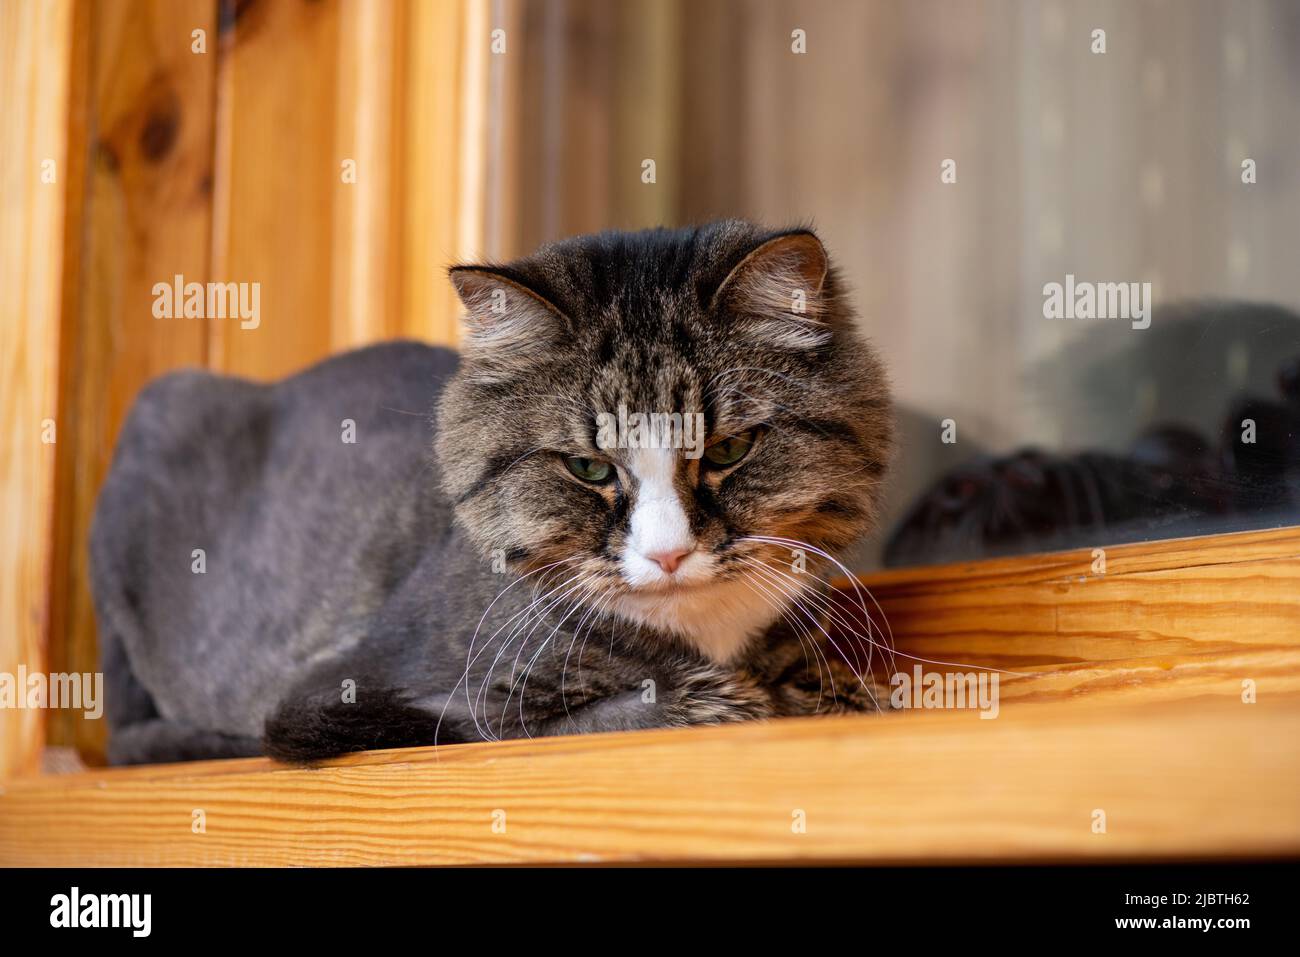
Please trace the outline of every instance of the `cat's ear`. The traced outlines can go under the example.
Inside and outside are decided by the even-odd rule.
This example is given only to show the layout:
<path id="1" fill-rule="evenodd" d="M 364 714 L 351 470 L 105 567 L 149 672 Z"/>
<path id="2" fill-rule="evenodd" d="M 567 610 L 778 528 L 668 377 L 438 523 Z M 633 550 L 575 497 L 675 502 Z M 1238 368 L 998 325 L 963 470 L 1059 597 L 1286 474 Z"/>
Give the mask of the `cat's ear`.
<path id="1" fill-rule="evenodd" d="M 781 235 L 759 245 L 734 267 L 713 296 L 713 307 L 741 319 L 748 333 L 776 346 L 796 349 L 817 347 L 829 341 L 830 329 L 824 320 L 828 310 L 825 291 L 829 263 L 825 248 L 813 232 L 802 230 Z"/>
<path id="2" fill-rule="evenodd" d="M 450 278 L 466 310 L 467 350 L 504 358 L 529 353 L 545 343 L 553 341 L 562 334 L 566 323 L 558 309 L 546 299 L 525 286 L 489 267 L 475 266 L 455 266 L 450 271 Z"/>

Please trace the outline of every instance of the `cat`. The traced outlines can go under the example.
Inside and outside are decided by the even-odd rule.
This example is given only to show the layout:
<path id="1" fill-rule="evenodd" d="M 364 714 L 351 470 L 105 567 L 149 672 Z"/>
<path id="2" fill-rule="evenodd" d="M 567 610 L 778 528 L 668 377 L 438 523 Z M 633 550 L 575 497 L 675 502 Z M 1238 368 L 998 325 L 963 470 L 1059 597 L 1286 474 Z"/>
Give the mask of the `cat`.
<path id="1" fill-rule="evenodd" d="M 883 366 L 862 334 L 822 243 L 810 228 L 768 229 L 734 219 L 695 227 L 592 234 L 559 241 L 508 264 L 454 266 L 449 275 L 466 309 L 463 352 L 393 341 L 338 355 L 274 385 L 200 371 L 171 372 L 144 387 L 127 418 L 97 504 L 89 551 L 110 724 L 109 761 L 117 764 L 260 755 L 302 764 L 356 750 L 713 723 L 877 708 L 864 645 L 848 649 L 829 626 L 846 619 L 832 608 L 824 578 L 844 570 L 833 557 L 873 527 L 894 442 L 890 393 Z M 704 448 L 655 448 L 650 438 L 602 448 L 596 422 L 619 411 L 701 417 Z"/>

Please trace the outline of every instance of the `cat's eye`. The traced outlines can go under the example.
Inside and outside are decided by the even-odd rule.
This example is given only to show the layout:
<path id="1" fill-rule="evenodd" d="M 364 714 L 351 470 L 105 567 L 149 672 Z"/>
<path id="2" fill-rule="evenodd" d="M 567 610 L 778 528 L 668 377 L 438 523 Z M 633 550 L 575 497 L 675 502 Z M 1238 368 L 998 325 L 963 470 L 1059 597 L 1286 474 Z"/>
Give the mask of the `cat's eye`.
<path id="1" fill-rule="evenodd" d="M 755 430 L 750 430 L 727 438 L 708 446 L 704 452 L 704 458 L 708 464 L 719 468 L 733 465 L 745 458 L 752 448 L 755 440 Z"/>
<path id="2" fill-rule="evenodd" d="M 595 459 L 577 456 L 569 456 L 564 459 L 567 468 L 576 477 L 586 482 L 593 483 L 602 483 L 608 480 L 613 471 L 610 463 Z"/>

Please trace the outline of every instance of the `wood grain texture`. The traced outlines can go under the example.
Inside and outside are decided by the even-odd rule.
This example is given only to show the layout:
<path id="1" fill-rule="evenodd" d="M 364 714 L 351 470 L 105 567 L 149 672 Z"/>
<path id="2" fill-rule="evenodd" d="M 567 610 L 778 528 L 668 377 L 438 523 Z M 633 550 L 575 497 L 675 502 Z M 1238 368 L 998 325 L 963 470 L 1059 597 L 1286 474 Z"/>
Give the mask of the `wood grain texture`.
<path id="1" fill-rule="evenodd" d="M 1147 571 L 1164 571 L 1257 561 L 1300 559 L 1300 526 L 1289 526 L 1226 534 L 1187 537 L 1104 546 L 1106 574 L 1111 577 Z M 938 565 L 916 566 L 870 574 L 872 585 L 887 588 L 893 593 L 945 592 L 953 588 L 970 589 L 1042 582 L 1067 583 L 1091 576 L 1095 558 L 1092 547 L 987 559 Z"/>
<path id="2" fill-rule="evenodd" d="M 489 18 L 483 2 L 323 0 L 319 3 L 231 4 L 222 38 L 219 73 L 213 273 L 226 281 L 261 283 L 262 324 L 251 330 L 230 322 L 211 325 L 211 366 L 257 379 L 273 379 L 298 370 L 330 354 L 387 338 L 409 336 L 449 346 L 458 342 L 459 305 L 445 273 L 448 265 L 480 255 L 483 215 L 482 150 Z M 467 68 L 470 48 L 478 51 L 478 69 Z"/>
<path id="3" fill-rule="evenodd" d="M 73 11 L 70 2 L 34 4 L 18 0 L 0 0 L 0 110 L 5 130 L 0 145 L 0 355 L 0 671 L 13 674 L 20 664 L 41 671 L 45 658 L 57 442 L 72 440 L 58 414 L 57 398 L 64 204 L 68 172 L 66 112 L 69 95 Z M 0 778 L 35 770 L 43 740 L 42 713 L 37 711 L 0 709 Z M 47 441 L 46 419 L 55 422 L 54 444 Z"/>
<path id="4" fill-rule="evenodd" d="M 1103 696 L 1121 701 L 1190 698 L 1211 694 L 1239 698 L 1248 679 L 1261 694 L 1300 691 L 1300 529 L 1291 528 L 1118 546 L 1105 549 L 1106 573 L 1096 574 L 1092 549 L 887 572 L 860 580 L 879 603 L 880 614 L 867 602 L 875 623 L 895 636 L 899 670 L 910 671 L 919 658 L 1023 672 L 1002 682 L 1003 700 L 1050 700 Z M 854 609 L 846 593 L 841 606 Z"/>
<path id="5" fill-rule="evenodd" d="M 224 282 L 260 282 L 260 325 L 248 329 L 231 320 L 210 323 L 211 366 L 218 370 L 262 380 L 278 378 L 326 357 L 331 351 L 335 219 L 343 159 L 338 150 L 340 74 L 340 5 L 336 2 L 237 3 L 223 0 L 217 95 L 219 99 L 215 165 L 215 214 L 212 275 Z"/>
<path id="6" fill-rule="evenodd" d="M 412 0 L 404 10 L 405 70 L 397 99 L 398 164 L 393 176 L 400 185 L 400 200 L 395 209 L 400 237 L 399 258 L 394 284 L 400 291 L 400 334 L 443 345 L 456 345 L 460 338 L 460 304 L 445 272 L 453 263 L 476 260 L 487 251 L 477 244 L 482 227 L 484 183 L 479 179 L 475 192 L 464 180 L 462 139 L 471 118 L 461 94 L 468 83 L 486 84 L 486 75 L 468 70 L 465 51 L 471 42 L 485 48 L 490 39 L 481 28 L 475 33 L 473 23 L 482 24 L 483 15 L 471 22 L 471 6 L 482 8 L 483 3 L 453 2 L 430 4 Z M 481 103 L 487 94 L 481 89 L 478 94 Z"/>
<path id="7" fill-rule="evenodd" d="M 404 4 L 390 2 L 375 3 L 364 0 L 341 0 L 340 11 L 335 143 L 336 170 L 344 157 L 356 164 L 355 180 L 344 182 L 340 168 L 329 191 L 335 206 L 332 226 L 333 256 L 329 273 L 333 284 L 329 333 L 331 350 L 342 351 L 382 338 L 391 338 L 400 332 L 401 286 L 395 280 L 401 195 L 397 190 L 401 166 L 395 122 L 399 119 L 396 108 L 404 66 Z"/>
<path id="8" fill-rule="evenodd" d="M 317 865 L 624 862 L 1101 860 L 1296 854 L 1300 846 L 1300 701 L 1277 698 L 1268 702 L 1120 709 L 1069 704 L 1007 710 L 992 722 L 958 713 L 788 720 L 766 724 L 590 736 L 374 753 L 313 770 L 286 769 L 261 759 L 97 772 L 16 783 L 0 796 L 0 863 L 12 865 Z M 1105 812 L 1106 833 L 1093 833 L 1094 811 Z M 195 810 L 204 811 L 206 833 L 192 832 Z"/>
<path id="9" fill-rule="evenodd" d="M 87 672 L 99 669 L 93 609 L 89 590 L 86 551 L 95 499 L 111 459 L 118 431 L 139 389 L 153 377 L 179 367 L 205 365 L 209 324 L 203 318 L 156 318 L 153 286 L 181 274 L 186 282 L 209 281 L 216 10 L 207 0 L 144 0 L 129 3 L 89 3 L 77 7 L 78 56 L 73 75 L 83 87 L 65 118 L 72 146 L 68 171 L 77 177 L 70 192 L 62 323 L 64 343 L 60 397 L 61 434 L 53 586 L 50 592 L 52 627 L 50 670 Z M 80 711 L 50 711 L 49 728 L 51 742 L 77 746 L 93 759 L 103 750 L 104 723 L 83 721 Z M 208 53 L 193 52 L 192 30 L 207 30 Z"/>

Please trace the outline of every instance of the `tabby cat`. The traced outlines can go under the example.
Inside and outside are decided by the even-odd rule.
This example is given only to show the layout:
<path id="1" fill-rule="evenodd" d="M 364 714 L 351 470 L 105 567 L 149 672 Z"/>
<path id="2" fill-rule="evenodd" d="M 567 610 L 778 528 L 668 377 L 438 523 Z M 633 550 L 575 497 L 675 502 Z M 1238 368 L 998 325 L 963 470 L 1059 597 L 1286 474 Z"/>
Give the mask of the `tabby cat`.
<path id="1" fill-rule="evenodd" d="M 825 597 L 837 554 L 873 526 L 891 446 L 891 406 L 882 366 L 858 331 L 841 282 L 814 232 L 727 221 L 692 228 L 603 233 L 566 239 L 506 265 L 456 266 L 450 275 L 467 311 L 463 352 L 395 341 L 337 356 L 275 384 L 261 384 L 199 371 L 174 372 L 146 386 L 128 417 L 99 500 L 91 540 L 91 569 L 107 688 L 111 762 L 132 763 L 262 754 L 300 763 L 362 749 L 684 725 L 876 707 L 862 648 L 847 652 L 830 626 L 844 619 Z M 601 424 L 637 413 L 700 425 L 697 447 L 671 447 L 684 430 L 602 440 Z"/>

